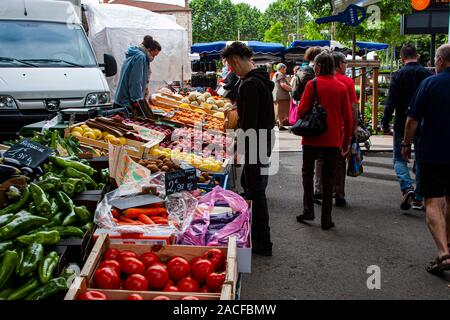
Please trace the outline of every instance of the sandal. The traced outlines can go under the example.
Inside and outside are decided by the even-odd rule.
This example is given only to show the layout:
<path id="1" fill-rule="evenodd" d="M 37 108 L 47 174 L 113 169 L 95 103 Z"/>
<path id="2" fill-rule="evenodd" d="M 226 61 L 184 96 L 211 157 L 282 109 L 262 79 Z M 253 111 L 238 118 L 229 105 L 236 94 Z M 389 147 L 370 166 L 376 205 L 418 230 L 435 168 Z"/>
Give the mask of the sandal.
<path id="1" fill-rule="evenodd" d="M 450 255 L 444 255 L 446 256 L 439 257 L 437 258 L 429 264 L 426 268 L 426 269 L 429 273 L 437 275 L 441 275 L 444 271 L 449 270 L 450 270 L 450 262 L 444 264 L 444 261 L 449 260 L 450 260 Z"/>

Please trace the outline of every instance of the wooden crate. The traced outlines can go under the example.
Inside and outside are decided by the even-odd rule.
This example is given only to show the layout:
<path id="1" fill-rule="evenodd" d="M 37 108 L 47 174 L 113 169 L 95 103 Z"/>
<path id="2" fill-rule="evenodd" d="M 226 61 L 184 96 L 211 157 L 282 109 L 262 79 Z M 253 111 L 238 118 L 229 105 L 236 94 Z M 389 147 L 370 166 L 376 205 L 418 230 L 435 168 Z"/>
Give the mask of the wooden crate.
<path id="1" fill-rule="evenodd" d="M 125 139 L 127 140 L 125 148 L 130 156 L 138 158 L 142 158 L 143 155 L 146 148 L 145 146 L 146 142 L 142 142 L 130 139 Z M 95 148 L 103 150 L 108 152 L 109 148 L 109 143 L 103 140 L 98 140 L 90 139 L 82 136 L 80 137 L 74 137 L 82 143 Z M 73 125 L 66 128 L 64 132 L 66 137 L 70 136 L 70 133 L 73 128 L 80 126 L 85 123 L 78 123 Z"/>
<path id="2" fill-rule="evenodd" d="M 171 300 L 179 300 L 186 296 L 192 296 L 196 297 L 200 300 L 230 300 L 232 290 L 230 285 L 224 285 L 223 294 L 198 294 L 194 293 L 186 294 L 182 293 L 166 292 L 139 291 L 119 290 L 89 289 L 88 279 L 84 277 L 77 277 L 72 284 L 67 293 L 64 300 L 77 300 L 78 295 L 90 290 L 98 291 L 103 293 L 107 296 L 109 300 L 127 300 L 128 296 L 132 294 L 138 294 L 142 296 L 145 300 L 152 300 L 156 297 L 162 295 L 167 297 Z"/>
<path id="3" fill-rule="evenodd" d="M 194 258 L 200 256 L 212 247 L 192 246 L 180 246 L 176 245 L 170 246 L 157 246 L 142 244 L 123 244 L 111 243 L 108 235 L 102 234 L 97 240 L 81 272 L 80 277 L 85 278 L 87 287 L 94 288 L 93 281 L 93 275 L 99 264 L 105 251 L 110 248 L 115 248 L 121 250 L 131 250 L 139 254 L 150 251 L 153 252 L 163 259 L 167 259 L 171 257 L 180 256 L 190 262 Z M 218 299 L 225 300 L 230 300 L 234 299 L 238 275 L 237 268 L 237 250 L 235 237 L 230 237 L 228 247 L 216 247 L 226 255 L 226 277 L 221 294 L 207 294 L 195 293 L 195 296 L 214 296 Z M 146 292 L 158 295 L 165 295 L 165 292 Z M 193 293 L 182 293 L 182 296 L 191 295 Z M 131 291 L 124 291 L 129 294 Z M 122 290 L 113 290 L 117 292 Z"/>

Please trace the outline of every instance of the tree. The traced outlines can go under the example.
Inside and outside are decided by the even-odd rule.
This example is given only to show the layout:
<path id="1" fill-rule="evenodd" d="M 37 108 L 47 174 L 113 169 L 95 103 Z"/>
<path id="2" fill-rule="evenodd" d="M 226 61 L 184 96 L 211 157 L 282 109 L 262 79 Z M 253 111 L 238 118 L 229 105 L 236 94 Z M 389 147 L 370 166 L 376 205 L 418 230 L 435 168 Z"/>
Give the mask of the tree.
<path id="1" fill-rule="evenodd" d="M 237 15 L 237 19 L 238 29 L 240 33 L 240 39 L 245 41 L 254 40 L 261 40 L 264 35 L 264 30 L 262 26 L 262 13 L 256 8 L 244 3 L 236 4 Z"/>
<path id="2" fill-rule="evenodd" d="M 267 42 L 282 43 L 283 41 L 283 24 L 279 21 L 275 23 L 265 32 L 264 39 L 264 41 Z"/>

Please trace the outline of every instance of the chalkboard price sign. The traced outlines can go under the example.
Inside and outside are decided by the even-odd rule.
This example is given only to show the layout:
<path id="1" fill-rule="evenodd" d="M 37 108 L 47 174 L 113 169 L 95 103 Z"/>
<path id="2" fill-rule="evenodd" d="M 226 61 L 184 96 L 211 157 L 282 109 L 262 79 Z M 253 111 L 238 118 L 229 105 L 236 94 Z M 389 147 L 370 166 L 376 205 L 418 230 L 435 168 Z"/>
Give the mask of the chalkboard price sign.
<path id="1" fill-rule="evenodd" d="M 191 168 L 189 169 L 185 169 L 174 172 L 169 172 L 165 174 L 165 181 L 166 195 L 177 193 L 184 191 L 190 191 L 195 189 L 197 181 L 196 172 L 196 168 Z"/>
<path id="2" fill-rule="evenodd" d="M 35 168 L 39 166 L 43 162 L 53 153 L 53 149 L 48 148 L 40 144 L 35 142 L 28 139 L 24 139 L 10 148 L 9 150 L 5 152 L 4 156 L 10 158 L 18 160 L 22 165 L 27 166 L 31 168 Z"/>

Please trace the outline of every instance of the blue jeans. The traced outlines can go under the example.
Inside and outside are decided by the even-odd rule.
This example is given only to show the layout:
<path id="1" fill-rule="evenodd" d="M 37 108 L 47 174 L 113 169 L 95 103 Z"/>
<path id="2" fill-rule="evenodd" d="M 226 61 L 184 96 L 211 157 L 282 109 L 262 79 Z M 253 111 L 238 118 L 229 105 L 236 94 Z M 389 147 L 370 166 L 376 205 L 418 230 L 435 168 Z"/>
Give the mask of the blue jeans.
<path id="1" fill-rule="evenodd" d="M 414 182 L 410 174 L 407 162 L 403 159 L 401 154 L 402 146 L 403 135 L 398 133 L 394 132 L 393 155 L 394 169 L 398 178 L 402 192 L 412 189 L 414 189 Z M 418 139 L 415 137 L 414 142 L 415 156 L 416 160 L 414 164 L 414 169 L 416 181 L 416 189 L 415 187 L 416 200 L 423 200 L 423 198 L 420 194 L 420 173 L 419 162 L 418 160 L 419 156 Z"/>

